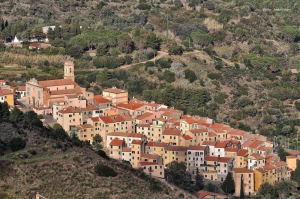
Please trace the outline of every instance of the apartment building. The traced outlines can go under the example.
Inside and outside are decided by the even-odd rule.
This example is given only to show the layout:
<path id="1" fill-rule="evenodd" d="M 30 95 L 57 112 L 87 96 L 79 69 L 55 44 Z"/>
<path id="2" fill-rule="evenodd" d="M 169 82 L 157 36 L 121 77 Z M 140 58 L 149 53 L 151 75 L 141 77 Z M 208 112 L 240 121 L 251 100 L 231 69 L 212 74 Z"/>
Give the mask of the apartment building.
<path id="1" fill-rule="evenodd" d="M 165 131 L 166 127 L 165 123 L 161 121 L 157 120 L 152 123 L 154 124 L 143 124 L 137 125 L 137 133 L 142 134 L 147 136 L 148 141 L 154 141 L 154 142 L 158 141 L 162 141 L 162 133 Z"/>
<path id="2" fill-rule="evenodd" d="M 205 141 L 201 144 L 204 146 L 208 146 L 209 148 L 209 156 L 215 156 L 215 148 L 216 142 L 212 141 Z"/>
<path id="3" fill-rule="evenodd" d="M 265 158 L 261 156 L 261 155 L 257 153 L 254 153 L 250 155 L 248 159 L 248 169 L 255 169 L 260 168 L 265 166 Z"/>
<path id="4" fill-rule="evenodd" d="M 293 156 L 286 156 L 286 158 L 287 166 L 293 170 L 294 171 L 297 167 L 297 157 Z"/>
<path id="5" fill-rule="evenodd" d="M 121 103 L 128 103 L 128 91 L 121 89 L 115 88 L 117 87 L 113 87 L 108 89 L 103 90 L 102 95 L 105 99 L 107 99 L 112 102 L 113 105 L 117 105 Z"/>
<path id="6" fill-rule="evenodd" d="M 205 157 L 209 155 L 209 151 L 208 146 L 202 146 L 199 145 L 195 146 L 188 146 L 187 151 L 187 169 L 190 174 L 192 174 L 192 178 L 195 178 L 196 172 L 196 168 L 201 169 L 200 165 L 203 165 Z"/>
<path id="7" fill-rule="evenodd" d="M 93 137 L 95 136 L 94 130 L 94 127 L 92 125 L 88 124 L 84 124 L 82 125 L 74 127 L 77 129 L 77 136 L 80 140 L 84 141 L 88 141 L 91 145 L 93 141 Z"/>
<path id="8" fill-rule="evenodd" d="M 254 184 L 255 177 L 254 179 L 255 174 L 253 170 L 248 169 L 244 168 L 234 168 L 232 173 L 235 184 L 235 196 L 239 196 L 240 195 L 241 183 L 241 179 L 243 179 L 244 194 L 248 196 L 255 195 Z"/>
<path id="9" fill-rule="evenodd" d="M 166 168 L 167 166 L 167 165 L 173 161 L 180 162 L 186 162 L 187 158 L 187 147 L 181 146 L 176 146 L 168 145 L 165 147 L 164 164 Z"/>
<path id="10" fill-rule="evenodd" d="M 58 112 L 58 123 L 63 127 L 65 131 L 71 131 L 75 126 L 79 126 L 79 125 L 83 124 L 83 120 L 82 113 L 81 109 L 77 108 L 69 107 L 70 108 L 65 108 L 59 111 Z"/>
<path id="11" fill-rule="evenodd" d="M 250 138 L 250 134 L 251 136 L 250 132 L 248 132 L 241 130 L 237 129 L 234 129 L 230 130 L 227 134 L 227 139 L 232 140 L 237 140 L 241 142 L 241 144 L 243 144 L 249 140 Z"/>
<path id="12" fill-rule="evenodd" d="M 175 128 L 167 128 L 163 131 L 162 136 L 162 142 L 167 143 L 170 145 L 174 145 L 179 146 L 181 134 L 181 131 Z"/>
<path id="13" fill-rule="evenodd" d="M 200 170 L 204 177 L 206 179 L 214 181 L 224 181 L 228 173 L 232 171 L 233 166 L 232 161 L 233 163 L 233 159 L 225 157 L 206 156 L 204 160 L 204 164 L 202 165 L 201 165 L 203 169 Z"/>
<path id="14" fill-rule="evenodd" d="M 236 167 L 239 168 L 241 167 L 246 168 L 248 167 L 248 159 L 249 155 L 248 150 L 244 149 L 240 149 L 237 154 L 236 161 Z"/>
<path id="15" fill-rule="evenodd" d="M 121 160 L 122 158 L 122 149 L 124 145 L 124 141 L 123 140 L 119 140 L 115 139 L 111 141 L 109 145 L 110 145 L 109 151 L 110 149 L 110 157 L 116 159 Z"/>

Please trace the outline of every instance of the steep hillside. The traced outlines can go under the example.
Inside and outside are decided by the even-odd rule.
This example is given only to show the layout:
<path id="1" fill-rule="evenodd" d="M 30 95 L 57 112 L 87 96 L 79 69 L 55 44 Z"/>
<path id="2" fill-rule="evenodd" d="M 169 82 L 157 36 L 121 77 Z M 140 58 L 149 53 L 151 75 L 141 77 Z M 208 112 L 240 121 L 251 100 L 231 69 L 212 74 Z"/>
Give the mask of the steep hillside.
<path id="1" fill-rule="evenodd" d="M 34 198 L 36 191 L 47 198 L 109 198 L 178 198 L 179 194 L 183 194 L 188 198 L 194 198 L 194 196 L 172 188 L 157 180 L 151 179 L 141 171 L 132 169 L 130 164 L 106 159 L 101 157 L 88 146 L 78 140 L 70 139 L 60 129 L 56 131 L 39 126 L 38 122 L 33 125 L 29 124 L 27 127 L 22 125 L 10 122 L 3 122 L 1 117 L 0 130 L 0 147 L 1 151 L 0 162 L 0 196 L 10 195 L 14 198 Z M 106 165 L 110 167 L 117 173 L 117 177 L 107 177 L 99 176 L 94 172 L 94 167 L 100 164 Z"/>

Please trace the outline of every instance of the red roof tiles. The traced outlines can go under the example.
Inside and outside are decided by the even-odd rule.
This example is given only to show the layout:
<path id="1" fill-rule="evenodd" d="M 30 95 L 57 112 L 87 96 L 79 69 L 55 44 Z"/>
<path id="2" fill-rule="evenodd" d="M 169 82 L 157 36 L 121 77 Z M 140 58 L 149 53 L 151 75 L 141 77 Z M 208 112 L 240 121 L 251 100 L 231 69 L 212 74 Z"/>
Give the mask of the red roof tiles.
<path id="1" fill-rule="evenodd" d="M 124 141 L 123 140 L 119 140 L 115 139 L 111 141 L 110 144 L 112 146 L 122 146 Z"/>

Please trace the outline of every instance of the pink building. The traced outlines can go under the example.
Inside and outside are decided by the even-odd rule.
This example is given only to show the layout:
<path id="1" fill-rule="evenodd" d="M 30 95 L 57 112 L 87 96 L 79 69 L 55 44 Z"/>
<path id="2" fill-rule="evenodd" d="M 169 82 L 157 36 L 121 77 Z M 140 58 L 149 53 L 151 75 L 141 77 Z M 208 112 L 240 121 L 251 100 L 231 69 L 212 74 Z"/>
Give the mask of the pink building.
<path id="1" fill-rule="evenodd" d="M 137 117 L 136 116 L 135 122 L 136 120 L 136 124 L 152 124 L 154 120 L 155 120 L 161 117 L 161 113 L 159 112 L 152 112 L 154 113 L 148 112 L 146 112 L 141 115 Z"/>

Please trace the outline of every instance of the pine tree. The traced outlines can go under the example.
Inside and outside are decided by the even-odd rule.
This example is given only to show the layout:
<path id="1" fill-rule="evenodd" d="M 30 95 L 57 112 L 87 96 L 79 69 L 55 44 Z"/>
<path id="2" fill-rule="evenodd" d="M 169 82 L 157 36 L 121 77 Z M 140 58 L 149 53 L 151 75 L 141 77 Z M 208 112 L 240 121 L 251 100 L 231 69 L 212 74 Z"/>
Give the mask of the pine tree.
<path id="1" fill-rule="evenodd" d="M 233 173 L 229 172 L 226 177 L 226 178 L 221 187 L 224 192 L 228 194 L 233 194 L 235 191 L 235 185 L 232 174 Z"/>
<path id="2" fill-rule="evenodd" d="M 3 102 L 5 103 L 0 103 L 0 121 L 7 121 L 9 118 L 10 113 L 9 110 L 9 106 L 7 102 Z"/>
<path id="3" fill-rule="evenodd" d="M 240 199 L 244 199 L 245 198 L 244 195 L 244 188 L 243 177 L 241 177 L 241 182 L 240 195 Z"/>
<path id="4" fill-rule="evenodd" d="M 195 190 L 198 191 L 203 189 L 204 187 L 203 176 L 199 174 L 199 170 L 200 169 L 196 168 L 196 179 Z"/>

